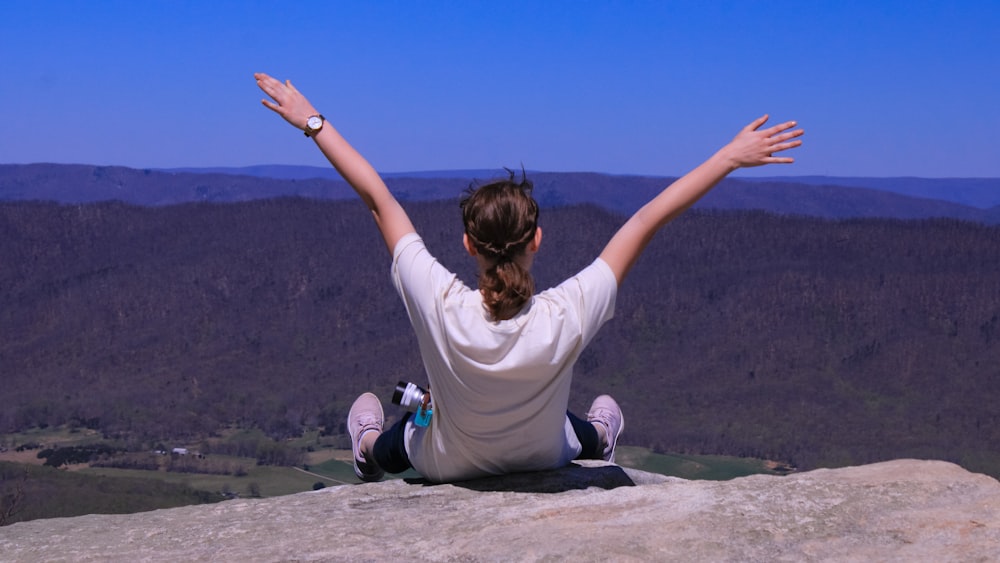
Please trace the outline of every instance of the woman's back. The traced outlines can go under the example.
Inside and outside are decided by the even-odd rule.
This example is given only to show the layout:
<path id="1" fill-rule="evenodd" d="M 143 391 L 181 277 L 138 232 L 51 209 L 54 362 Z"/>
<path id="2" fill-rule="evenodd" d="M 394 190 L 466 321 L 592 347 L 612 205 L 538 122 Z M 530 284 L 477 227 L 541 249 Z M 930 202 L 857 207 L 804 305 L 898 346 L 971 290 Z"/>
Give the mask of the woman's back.
<path id="1" fill-rule="evenodd" d="M 432 257 L 416 234 L 401 239 L 393 256 L 393 278 L 416 332 L 435 405 L 431 426 L 414 436 L 422 446 L 410 449 L 410 461 L 421 474 L 438 481 L 555 467 L 571 460 L 576 452 L 566 448 L 565 421 L 573 364 L 602 324 L 612 317 L 617 285 L 613 273 L 600 259 L 567 281 L 532 298 L 514 318 L 494 322 L 484 307 L 481 293 L 466 286 Z"/>

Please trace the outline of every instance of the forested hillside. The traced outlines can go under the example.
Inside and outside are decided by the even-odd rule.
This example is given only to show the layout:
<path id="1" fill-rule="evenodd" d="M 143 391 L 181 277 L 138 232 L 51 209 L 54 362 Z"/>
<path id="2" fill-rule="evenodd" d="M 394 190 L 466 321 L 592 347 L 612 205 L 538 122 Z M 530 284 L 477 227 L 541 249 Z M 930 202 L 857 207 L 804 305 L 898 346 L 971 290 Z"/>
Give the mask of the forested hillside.
<path id="1" fill-rule="evenodd" d="M 580 360 L 570 408 L 583 412 L 594 395 L 610 391 L 623 405 L 628 422 L 622 441 L 663 451 L 761 456 L 807 467 L 861 463 L 900 457 L 940 458 L 1000 476 L 1000 228 L 949 220 L 821 220 L 753 212 L 694 212 L 687 214 L 660 233 L 621 290 L 615 316 Z M 92 427 L 139 444 L 200 435 L 230 424 L 259 427 L 275 437 L 290 436 L 316 426 L 338 434 L 353 397 L 370 388 L 384 399 L 389 417 L 399 414 L 387 402 L 397 379 L 425 380 L 404 311 L 389 283 L 388 256 L 362 204 L 287 198 L 223 204 L 198 203 L 152 208 L 113 203 L 74 205 L 21 202 L 0 203 L 0 431 L 64 423 Z M 591 261 L 623 218 L 593 206 L 546 209 L 541 220 L 546 236 L 536 267 L 539 287 L 551 286 Z M 462 252 L 456 202 L 407 204 L 433 253 L 473 284 L 472 266 Z"/>

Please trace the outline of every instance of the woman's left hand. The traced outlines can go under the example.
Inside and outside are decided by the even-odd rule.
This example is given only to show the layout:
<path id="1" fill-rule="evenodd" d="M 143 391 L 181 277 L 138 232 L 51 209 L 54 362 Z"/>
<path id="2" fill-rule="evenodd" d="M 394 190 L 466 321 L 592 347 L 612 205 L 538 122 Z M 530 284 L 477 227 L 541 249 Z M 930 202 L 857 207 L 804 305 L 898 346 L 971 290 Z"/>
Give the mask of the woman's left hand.
<path id="1" fill-rule="evenodd" d="M 798 124 L 794 121 L 790 121 L 764 129 L 760 129 L 769 118 L 766 114 L 744 127 L 736 137 L 723 149 L 734 168 L 751 167 L 769 164 L 786 164 L 794 162 L 793 158 L 785 156 L 774 156 L 774 154 L 800 146 L 803 142 L 798 138 L 804 134 L 802 129 L 791 130 Z"/>
<path id="2" fill-rule="evenodd" d="M 266 99 L 261 100 L 263 105 L 275 112 L 298 129 L 305 130 L 308 118 L 319 113 L 303 95 L 287 80 L 283 83 L 264 73 L 255 73 L 254 76 L 258 85 L 273 101 Z"/>

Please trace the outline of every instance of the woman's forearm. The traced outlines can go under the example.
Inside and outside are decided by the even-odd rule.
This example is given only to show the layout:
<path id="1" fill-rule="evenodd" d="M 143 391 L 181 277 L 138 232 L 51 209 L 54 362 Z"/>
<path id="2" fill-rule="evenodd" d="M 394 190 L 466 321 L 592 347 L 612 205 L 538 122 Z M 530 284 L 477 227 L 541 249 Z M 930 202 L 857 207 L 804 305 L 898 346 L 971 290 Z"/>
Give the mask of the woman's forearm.
<path id="1" fill-rule="evenodd" d="M 352 146 L 342 136 L 328 121 L 319 133 L 313 136 L 317 146 L 331 164 L 356 192 L 369 209 L 376 213 L 377 207 L 377 202 L 393 197 L 379 175 L 367 160 Z"/>
<path id="2" fill-rule="evenodd" d="M 327 121 L 307 131 L 328 160 L 356 192 L 371 212 L 390 252 L 394 250 L 396 242 L 407 233 L 415 231 L 407 215 L 370 163 L 344 139 L 342 135 Z M 276 113 L 299 130 L 305 130 L 310 118 L 320 114 L 310 103 L 288 80 L 283 83 L 264 73 L 254 73 L 257 84 L 271 99 L 262 99 L 263 105 Z"/>
<path id="3" fill-rule="evenodd" d="M 762 130 L 758 130 L 767 119 L 766 115 L 746 126 L 733 140 L 700 165 L 670 185 L 635 213 L 610 240 L 600 256 L 611 268 L 620 284 L 657 231 L 693 205 L 729 174 L 739 168 L 775 163 L 791 163 L 794 159 L 787 157 L 776 157 L 772 154 L 799 146 L 801 140 L 790 140 L 802 135 L 802 130 L 790 131 L 797 123 L 788 122 Z"/>
<path id="4" fill-rule="evenodd" d="M 687 174 L 671 184 L 631 216 L 606 245 L 600 256 L 611 268 L 620 284 L 657 231 L 689 208 L 736 168 L 730 165 L 721 150 Z"/>
<path id="5" fill-rule="evenodd" d="M 636 212 L 635 216 L 654 230 L 658 230 L 691 207 L 729 174 L 737 169 L 726 157 L 723 149 L 671 184 Z"/>
<path id="6" fill-rule="evenodd" d="M 374 168 L 357 150 L 353 148 L 331 124 L 328 123 L 313 137 L 318 147 L 327 159 L 354 190 L 371 212 L 374 220 L 384 239 L 389 252 L 393 251 L 398 240 L 415 229 L 405 211 L 390 191 Z"/>

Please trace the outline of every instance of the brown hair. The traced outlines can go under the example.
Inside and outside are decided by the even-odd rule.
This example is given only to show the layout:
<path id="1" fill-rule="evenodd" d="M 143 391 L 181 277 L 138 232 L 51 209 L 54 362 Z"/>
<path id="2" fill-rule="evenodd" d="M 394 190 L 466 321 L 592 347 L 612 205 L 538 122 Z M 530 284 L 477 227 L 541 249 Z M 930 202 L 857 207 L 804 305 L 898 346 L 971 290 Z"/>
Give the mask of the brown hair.
<path id="1" fill-rule="evenodd" d="M 538 218 L 538 205 L 531 195 L 533 186 L 522 171 L 521 182 L 515 181 L 513 171 L 508 170 L 509 177 L 477 187 L 470 187 L 466 196 L 461 202 L 465 232 L 472 246 L 491 263 L 479 278 L 479 289 L 483 296 L 485 306 L 494 320 L 506 320 L 515 316 L 534 294 L 534 282 L 530 272 L 516 261 L 535 236 Z"/>

